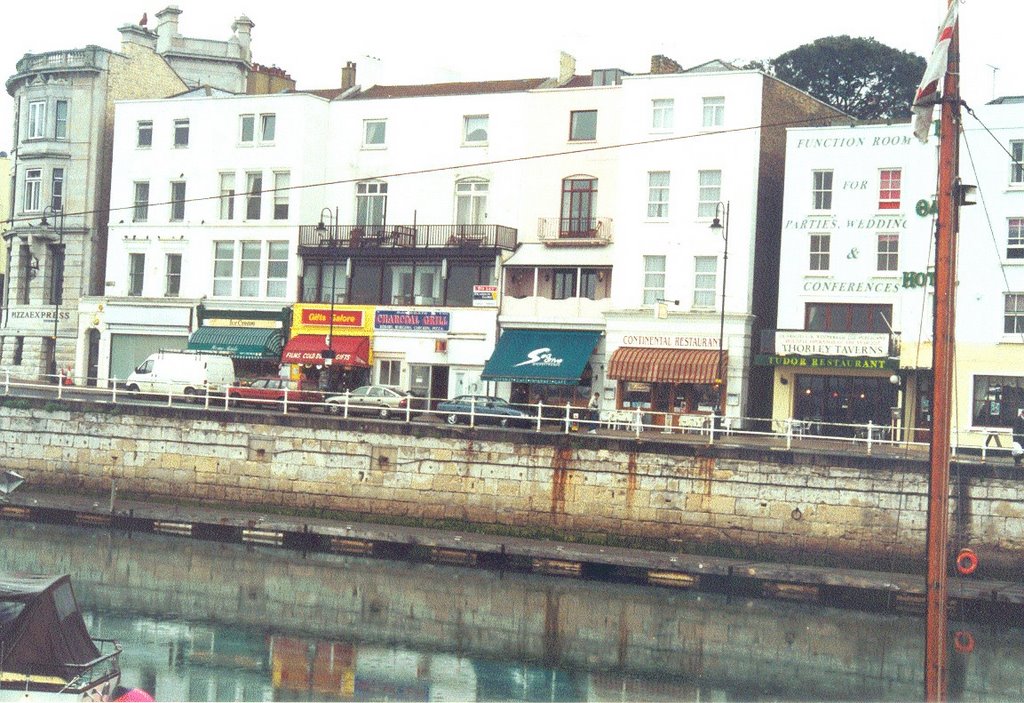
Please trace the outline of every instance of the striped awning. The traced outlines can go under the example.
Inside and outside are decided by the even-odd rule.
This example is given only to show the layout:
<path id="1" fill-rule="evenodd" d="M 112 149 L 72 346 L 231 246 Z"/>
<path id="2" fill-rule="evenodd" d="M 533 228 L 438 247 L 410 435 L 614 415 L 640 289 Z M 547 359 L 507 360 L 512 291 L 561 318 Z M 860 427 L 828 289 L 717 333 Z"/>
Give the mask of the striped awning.
<path id="1" fill-rule="evenodd" d="M 608 377 L 612 379 L 631 381 L 712 384 L 718 379 L 719 350 L 621 347 L 613 352 L 608 367 Z M 728 354 L 723 351 L 721 357 L 723 373 L 728 367 Z"/>
<path id="2" fill-rule="evenodd" d="M 188 349 L 193 350 L 225 353 L 237 359 L 253 359 L 276 360 L 280 358 L 283 342 L 280 328 L 244 328 L 213 326 L 202 326 L 193 332 L 188 341 Z"/>

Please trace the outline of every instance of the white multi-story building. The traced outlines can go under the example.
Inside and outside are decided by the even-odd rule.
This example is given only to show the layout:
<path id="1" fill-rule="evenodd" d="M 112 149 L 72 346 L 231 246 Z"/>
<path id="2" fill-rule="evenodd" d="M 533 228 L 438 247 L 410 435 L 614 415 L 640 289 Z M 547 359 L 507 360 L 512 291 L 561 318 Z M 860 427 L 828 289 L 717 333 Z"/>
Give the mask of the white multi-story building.
<path id="1" fill-rule="evenodd" d="M 115 139 L 112 219 L 106 297 L 88 300 L 82 311 L 83 326 L 98 329 L 106 376 L 121 377 L 133 361 L 159 345 L 226 349 L 266 370 L 277 361 L 292 365 L 292 373 L 327 374 L 331 388 L 371 380 L 440 396 L 489 390 L 521 402 L 544 400 L 582 404 L 596 391 L 606 407 L 641 408 L 661 418 L 700 412 L 744 415 L 754 382 L 748 374 L 750 341 L 757 328 L 774 317 L 775 244 L 780 216 L 783 124 L 842 116 L 806 95 L 762 74 L 713 62 L 693 70 L 633 75 L 612 68 L 579 77 L 569 56 L 557 78 L 408 86 L 356 87 L 351 64 L 339 90 L 251 97 L 196 92 L 173 99 L 119 103 Z M 162 138 L 140 149 L 138 134 L 145 127 Z M 263 330 L 258 355 L 253 349 L 253 328 Z M 173 144 L 183 124 L 189 144 Z M 710 229 L 717 216 L 725 232 Z"/>
<path id="2" fill-rule="evenodd" d="M 890 436 L 927 442 L 931 418 L 935 197 L 937 177 L 937 143 L 922 144 L 913 137 L 909 124 L 789 129 L 777 331 L 764 339 L 754 363 L 775 368 L 773 417 L 780 423 L 795 417 L 800 427 L 831 434 L 863 434 L 865 424 L 882 425 Z M 982 443 L 991 431 L 1008 431 L 1017 408 L 1024 407 L 1024 375 L 1018 371 L 1024 359 L 1024 264 L 1024 204 L 1024 171 L 1007 154 L 1024 154 L 1024 103 L 1004 98 L 975 111 L 988 130 L 965 114 L 960 164 L 962 182 L 978 185 L 981 205 L 961 207 L 956 300 L 953 431 L 961 444 Z"/>

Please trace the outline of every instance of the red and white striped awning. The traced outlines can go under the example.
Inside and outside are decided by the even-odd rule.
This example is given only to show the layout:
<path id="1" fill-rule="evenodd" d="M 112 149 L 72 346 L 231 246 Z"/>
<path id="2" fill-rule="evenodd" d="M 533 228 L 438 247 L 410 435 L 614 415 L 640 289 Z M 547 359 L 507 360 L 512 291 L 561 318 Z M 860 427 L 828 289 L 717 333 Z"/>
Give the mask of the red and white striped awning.
<path id="1" fill-rule="evenodd" d="M 613 352 L 608 367 L 608 377 L 612 379 L 631 381 L 712 384 L 718 379 L 719 352 L 717 350 L 656 348 L 620 347 Z M 728 353 L 723 351 L 721 355 L 723 374 L 728 367 Z"/>

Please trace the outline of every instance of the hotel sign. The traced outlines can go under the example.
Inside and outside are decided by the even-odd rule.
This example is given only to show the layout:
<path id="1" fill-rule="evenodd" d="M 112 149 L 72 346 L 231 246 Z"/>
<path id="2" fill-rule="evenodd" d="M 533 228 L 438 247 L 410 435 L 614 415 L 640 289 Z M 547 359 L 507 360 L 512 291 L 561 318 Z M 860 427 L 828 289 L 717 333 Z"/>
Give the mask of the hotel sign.
<path id="1" fill-rule="evenodd" d="M 884 333 L 839 333 L 804 331 L 775 331 L 775 354 L 783 356 L 801 356 L 887 358 L 889 351 L 889 335 Z"/>

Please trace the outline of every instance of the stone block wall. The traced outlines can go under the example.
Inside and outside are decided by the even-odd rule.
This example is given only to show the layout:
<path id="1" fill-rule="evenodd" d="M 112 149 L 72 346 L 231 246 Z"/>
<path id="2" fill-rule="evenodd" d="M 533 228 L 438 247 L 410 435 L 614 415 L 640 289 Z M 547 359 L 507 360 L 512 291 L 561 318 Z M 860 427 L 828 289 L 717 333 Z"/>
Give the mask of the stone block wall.
<path id="1" fill-rule="evenodd" d="M 616 537 L 668 541 L 682 551 L 753 557 L 776 556 L 785 560 L 908 571 L 924 558 L 927 500 L 927 462 L 834 454 L 695 445 L 583 435 L 515 433 L 436 426 L 346 422 L 325 417 L 261 416 L 149 407 L 123 408 L 119 414 L 83 412 L 41 403 L 31 411 L 0 406 L 0 442 L 7 467 L 25 476 L 30 486 L 107 494 L 113 480 L 119 493 L 269 509 L 337 511 L 383 521 L 389 516 L 523 527 L 581 537 Z M 951 549 L 969 545 L 978 551 L 983 567 L 1011 567 L 1024 553 L 1024 510 L 1018 478 L 984 466 L 955 466 Z"/>

